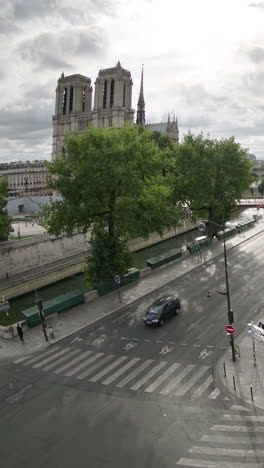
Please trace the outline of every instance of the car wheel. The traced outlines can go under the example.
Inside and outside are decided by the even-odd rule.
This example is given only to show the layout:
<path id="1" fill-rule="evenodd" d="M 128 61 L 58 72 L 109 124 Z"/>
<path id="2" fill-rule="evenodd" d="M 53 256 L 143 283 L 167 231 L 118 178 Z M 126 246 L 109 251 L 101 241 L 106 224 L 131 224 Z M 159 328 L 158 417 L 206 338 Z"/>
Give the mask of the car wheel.
<path id="1" fill-rule="evenodd" d="M 175 315 L 179 315 L 180 313 L 181 308 L 180 307 L 176 307 L 175 310 Z"/>
<path id="2" fill-rule="evenodd" d="M 164 320 L 162 318 L 160 321 L 160 326 L 163 326 L 164 324 Z"/>

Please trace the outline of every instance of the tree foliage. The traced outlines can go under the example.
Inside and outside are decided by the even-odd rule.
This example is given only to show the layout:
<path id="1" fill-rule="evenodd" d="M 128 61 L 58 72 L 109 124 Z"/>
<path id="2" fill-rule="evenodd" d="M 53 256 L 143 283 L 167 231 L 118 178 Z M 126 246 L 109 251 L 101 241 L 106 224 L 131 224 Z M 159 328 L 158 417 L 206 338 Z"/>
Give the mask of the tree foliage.
<path id="1" fill-rule="evenodd" d="M 263 197 L 264 193 L 264 177 L 262 177 L 258 184 L 258 190 L 259 192 Z"/>
<path id="2" fill-rule="evenodd" d="M 121 240 L 125 242 L 128 238 L 139 237 L 147 238 L 151 232 L 157 232 L 162 234 L 165 228 L 176 226 L 181 215 L 179 208 L 174 205 L 172 198 L 173 190 L 169 183 L 162 175 L 162 171 L 164 163 L 162 151 L 152 137 L 148 130 L 140 126 L 134 127 L 126 126 L 122 129 L 108 128 L 97 129 L 89 128 L 87 132 L 81 135 L 68 135 L 66 139 L 67 149 L 67 157 L 49 165 L 50 172 L 55 176 L 52 182 L 52 187 L 60 193 L 63 198 L 45 209 L 45 215 L 48 231 L 54 234 L 65 233 L 71 236 L 75 228 L 85 233 L 91 225 L 97 226 L 94 232 L 94 239 L 98 236 L 98 246 L 104 241 L 106 246 L 116 252 Z M 106 275 L 120 274 L 120 261 L 112 255 L 111 264 L 111 273 L 108 267 Z M 92 249 L 97 250 L 96 239 Z M 131 266 L 130 259 L 127 263 L 127 268 Z"/>
<path id="3" fill-rule="evenodd" d="M 6 209 L 8 193 L 8 182 L 5 180 L 1 181 L 0 182 L 0 241 L 3 241 L 8 240 L 9 233 L 11 229 L 11 218 L 9 217 Z"/>
<path id="4" fill-rule="evenodd" d="M 252 163 L 246 158 L 246 152 L 233 138 L 217 140 L 201 134 L 194 136 L 189 132 L 184 138 L 183 143 L 179 146 L 175 164 L 173 177 L 175 202 L 179 204 L 184 208 L 194 217 L 205 217 L 211 221 L 222 224 L 223 220 L 227 220 L 231 211 L 235 206 L 236 200 L 241 198 L 241 195 L 244 190 L 248 189 L 254 177 L 251 172 Z M 215 232 L 215 227 L 210 230 Z"/>

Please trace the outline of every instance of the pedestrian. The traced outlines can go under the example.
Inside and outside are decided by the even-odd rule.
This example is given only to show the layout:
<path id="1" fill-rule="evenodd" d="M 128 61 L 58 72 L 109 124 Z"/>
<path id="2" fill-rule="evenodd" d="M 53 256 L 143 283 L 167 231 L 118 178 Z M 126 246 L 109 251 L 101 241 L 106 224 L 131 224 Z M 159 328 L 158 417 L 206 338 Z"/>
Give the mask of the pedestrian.
<path id="1" fill-rule="evenodd" d="M 7 271 L 6 273 L 6 279 L 10 278 L 9 277 L 9 273 Z"/>
<path id="2" fill-rule="evenodd" d="M 17 327 L 17 332 L 19 336 L 21 341 L 24 341 L 23 334 L 23 330 L 20 324 L 18 322 Z"/>

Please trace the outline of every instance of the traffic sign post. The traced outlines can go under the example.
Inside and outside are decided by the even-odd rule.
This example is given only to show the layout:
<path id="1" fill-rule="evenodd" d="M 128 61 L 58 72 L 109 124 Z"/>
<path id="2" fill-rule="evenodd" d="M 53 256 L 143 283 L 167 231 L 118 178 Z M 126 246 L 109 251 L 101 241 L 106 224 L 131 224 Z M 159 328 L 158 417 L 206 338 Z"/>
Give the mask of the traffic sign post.
<path id="1" fill-rule="evenodd" d="M 229 335 L 234 333 L 235 329 L 233 325 L 227 325 L 226 328 L 227 335 L 228 333 Z"/>

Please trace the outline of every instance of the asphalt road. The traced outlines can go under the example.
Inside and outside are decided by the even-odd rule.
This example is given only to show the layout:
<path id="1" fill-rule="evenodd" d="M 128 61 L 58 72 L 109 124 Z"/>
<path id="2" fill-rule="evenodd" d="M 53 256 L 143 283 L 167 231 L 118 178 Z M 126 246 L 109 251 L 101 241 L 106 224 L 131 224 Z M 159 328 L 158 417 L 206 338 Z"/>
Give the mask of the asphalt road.
<path id="1" fill-rule="evenodd" d="M 264 452 L 261 447 L 262 440 L 248 437 L 254 423 L 235 429 L 231 417 L 245 419 L 248 409 L 241 406 L 240 402 L 230 400 L 218 387 L 214 379 L 214 366 L 218 358 L 229 345 L 225 330 L 227 323 L 227 308 L 226 297 L 215 293 L 209 300 L 207 290 L 225 291 L 224 263 L 221 257 L 172 282 L 167 286 L 102 321 L 75 334 L 50 348 L 41 355 L 28 357 L 3 365 L 0 372 L 1 382 L 0 392 L 1 404 L 0 434 L 6 434 L 1 440 L 0 458 L 8 468 L 26 467 L 75 468 L 88 467 L 155 467 L 208 466 L 257 468 L 264 464 Z M 260 234 L 228 252 L 228 262 L 231 302 L 235 317 L 236 340 L 246 326 L 263 307 L 263 294 L 262 277 L 264 258 L 262 247 L 264 235 Z M 142 319 L 146 308 L 156 297 L 168 293 L 175 293 L 181 298 L 182 312 L 159 328 L 144 327 Z"/>

